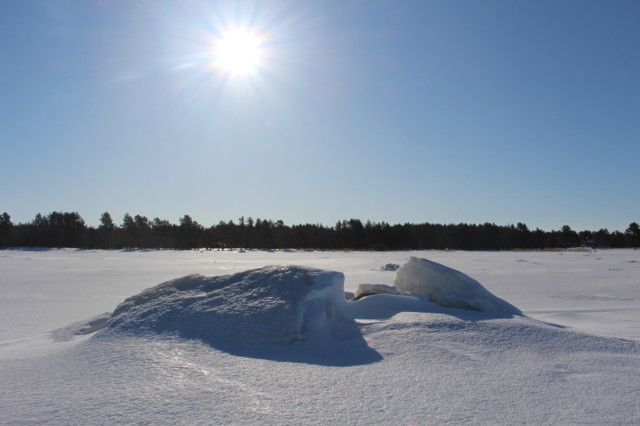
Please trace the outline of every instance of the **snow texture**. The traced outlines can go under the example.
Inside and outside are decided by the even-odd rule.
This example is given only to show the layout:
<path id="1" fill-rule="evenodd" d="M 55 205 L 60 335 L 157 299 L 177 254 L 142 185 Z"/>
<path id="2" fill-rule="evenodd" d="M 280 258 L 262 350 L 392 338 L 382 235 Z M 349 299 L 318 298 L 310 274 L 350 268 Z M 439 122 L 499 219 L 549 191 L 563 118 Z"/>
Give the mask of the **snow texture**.
<path id="1" fill-rule="evenodd" d="M 200 275 L 192 275 L 169 281 L 150 288 L 126 300 L 117 307 L 99 335 L 121 333 L 136 335 L 154 334 L 177 335 L 181 337 L 199 339 L 217 348 L 238 354 L 266 345 L 288 345 L 306 340 L 323 345 L 338 341 L 363 339 L 355 322 L 345 311 L 344 278 L 343 273 L 293 266 L 270 266 L 230 275 L 207 277 Z"/>
<path id="2" fill-rule="evenodd" d="M 520 310 L 507 302 L 497 297 L 484 288 L 478 281 L 461 272 L 430 260 L 412 257 L 397 272 L 394 283 L 398 290 L 424 295 L 428 300 L 444 307 L 511 315 L 521 315 Z"/>

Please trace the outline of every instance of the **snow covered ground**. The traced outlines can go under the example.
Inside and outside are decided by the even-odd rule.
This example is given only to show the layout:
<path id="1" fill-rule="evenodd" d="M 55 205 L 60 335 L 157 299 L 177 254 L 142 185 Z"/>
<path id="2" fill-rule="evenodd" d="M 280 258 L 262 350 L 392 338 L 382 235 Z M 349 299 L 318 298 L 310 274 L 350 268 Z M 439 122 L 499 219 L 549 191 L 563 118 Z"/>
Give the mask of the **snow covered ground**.
<path id="1" fill-rule="evenodd" d="M 616 250 L 541 252 L 265 252 L 88 251 L 64 250 L 0 250 L 0 424 L 114 424 L 427 424 L 442 423 L 523 424 L 640 424 L 640 250 Z M 344 290 L 355 293 L 360 284 L 394 285 L 399 269 L 412 257 L 432 260 L 469 275 L 485 288 L 456 289 L 456 306 L 466 306 L 458 297 L 478 291 L 486 299 L 484 289 L 521 311 L 525 316 L 442 307 L 417 296 L 375 295 L 351 303 L 336 297 L 335 286 L 344 283 Z M 146 303 L 146 296 L 137 296 L 103 329 L 83 336 L 75 334 L 96 324 L 125 300 L 157 284 L 190 275 L 151 292 L 162 297 L 148 310 L 137 309 Z M 215 278 L 269 265 L 302 265 L 313 269 L 270 268 L 228 287 L 224 278 Z M 286 286 L 276 292 L 258 293 L 255 286 L 263 277 Z M 286 284 L 300 280 L 309 290 L 292 296 Z M 204 300 L 206 283 L 217 283 L 221 293 L 209 292 Z M 184 291 L 182 300 L 167 296 L 176 289 Z M 274 338 L 279 330 L 288 338 L 283 343 Z M 167 334 L 167 324 L 181 325 Z M 236 300 L 222 309 L 221 300 Z"/>

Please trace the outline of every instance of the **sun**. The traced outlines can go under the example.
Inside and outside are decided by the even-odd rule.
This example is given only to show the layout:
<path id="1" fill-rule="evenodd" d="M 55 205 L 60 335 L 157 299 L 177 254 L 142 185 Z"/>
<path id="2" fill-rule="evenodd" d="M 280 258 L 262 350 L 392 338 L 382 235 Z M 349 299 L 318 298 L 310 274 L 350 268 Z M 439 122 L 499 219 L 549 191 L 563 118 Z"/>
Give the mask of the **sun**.
<path id="1" fill-rule="evenodd" d="M 215 44 L 215 53 L 218 66 L 231 75 L 246 75 L 254 73 L 257 69 L 261 58 L 261 39 L 256 35 L 248 32 L 234 31 L 222 36 Z"/>

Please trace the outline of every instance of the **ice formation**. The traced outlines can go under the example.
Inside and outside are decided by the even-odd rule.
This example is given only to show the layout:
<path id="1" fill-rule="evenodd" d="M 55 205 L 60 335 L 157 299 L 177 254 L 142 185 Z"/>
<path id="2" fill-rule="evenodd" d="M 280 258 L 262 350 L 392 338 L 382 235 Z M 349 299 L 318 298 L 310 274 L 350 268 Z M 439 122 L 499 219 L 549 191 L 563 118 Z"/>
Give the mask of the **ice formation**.
<path id="1" fill-rule="evenodd" d="M 191 275 L 157 285 L 127 299 L 117 307 L 100 333 L 126 332 L 131 334 L 162 333 L 174 334 L 184 337 L 201 339 L 216 346 L 253 346 L 265 344 L 287 344 L 305 340 L 322 341 L 327 339 L 342 340 L 361 336 L 354 320 L 344 312 L 345 301 L 343 290 L 344 277 L 342 273 L 298 267 L 273 266 L 248 271 L 232 275 L 208 277 L 197 275 Z"/>
<path id="2" fill-rule="evenodd" d="M 512 315 L 521 315 L 520 310 L 489 292 L 476 280 L 459 271 L 429 260 L 411 257 L 397 272 L 394 284 L 398 290 L 423 295 L 430 301 L 444 307 L 503 314 Z"/>
<path id="3" fill-rule="evenodd" d="M 358 300 L 365 297 L 372 295 L 379 294 L 399 294 L 395 287 L 382 284 L 360 284 L 355 294 L 354 295 L 353 300 Z"/>

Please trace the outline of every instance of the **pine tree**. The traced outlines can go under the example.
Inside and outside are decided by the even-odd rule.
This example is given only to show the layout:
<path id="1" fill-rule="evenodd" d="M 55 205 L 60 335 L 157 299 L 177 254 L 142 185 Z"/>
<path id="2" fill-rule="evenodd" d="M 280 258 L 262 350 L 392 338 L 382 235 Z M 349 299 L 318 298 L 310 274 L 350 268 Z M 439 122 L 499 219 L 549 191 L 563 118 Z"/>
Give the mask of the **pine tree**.
<path id="1" fill-rule="evenodd" d="M 101 223 L 98 228 L 98 229 L 106 231 L 111 231 L 115 229 L 115 225 L 110 214 L 108 212 L 104 212 L 101 216 L 100 219 L 100 223 Z"/>
<path id="2" fill-rule="evenodd" d="M 627 247 L 636 247 L 636 248 L 640 246 L 640 227 L 637 222 L 632 222 L 629 226 L 625 232 L 625 236 L 627 243 Z"/>
<path id="3" fill-rule="evenodd" d="M 13 226 L 10 216 L 7 212 L 5 212 L 0 215 L 0 247 L 5 247 L 11 245 L 11 233 Z"/>

